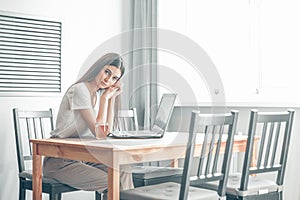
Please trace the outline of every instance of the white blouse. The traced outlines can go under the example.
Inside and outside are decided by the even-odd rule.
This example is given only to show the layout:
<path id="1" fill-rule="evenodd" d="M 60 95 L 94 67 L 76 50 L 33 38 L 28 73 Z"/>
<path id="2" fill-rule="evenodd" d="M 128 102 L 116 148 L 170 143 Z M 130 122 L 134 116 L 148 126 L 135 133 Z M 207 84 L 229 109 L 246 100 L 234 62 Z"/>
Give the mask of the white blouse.
<path id="1" fill-rule="evenodd" d="M 81 109 L 90 109 L 94 110 L 90 113 L 94 113 L 94 117 L 96 120 L 96 113 L 93 107 L 90 93 L 85 83 L 81 82 L 75 84 L 70 87 L 64 96 L 60 105 L 59 111 L 57 117 L 56 125 L 56 129 L 50 133 L 52 138 L 53 137 L 66 138 L 70 137 L 74 137 L 93 136 L 92 132 L 89 129 L 86 123 L 82 117 L 79 111 Z"/>

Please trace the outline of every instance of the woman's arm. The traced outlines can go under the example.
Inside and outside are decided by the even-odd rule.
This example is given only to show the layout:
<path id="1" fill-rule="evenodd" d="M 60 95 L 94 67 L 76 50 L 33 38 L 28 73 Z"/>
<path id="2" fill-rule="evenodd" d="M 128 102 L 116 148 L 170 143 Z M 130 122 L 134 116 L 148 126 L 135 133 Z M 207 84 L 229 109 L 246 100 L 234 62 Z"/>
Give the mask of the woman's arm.
<path id="1" fill-rule="evenodd" d="M 101 96 L 101 97 L 98 113 L 95 120 L 93 109 L 80 109 L 79 111 L 82 117 L 85 121 L 88 127 L 92 133 L 96 136 L 96 132 L 95 127 L 96 123 L 103 124 L 105 124 L 107 121 L 108 109 L 109 111 L 108 107 L 110 100 L 104 97 L 106 96 Z"/>
<path id="2" fill-rule="evenodd" d="M 102 122 L 107 122 L 108 124 L 108 131 L 112 131 L 112 130 L 114 123 L 114 116 L 115 100 L 117 96 L 121 94 L 122 90 L 122 83 L 118 81 L 118 82 L 111 87 L 107 89 L 106 90 L 103 94 L 104 97 L 104 95 L 106 96 L 106 105 L 104 109 L 106 108 L 106 112 L 107 111 L 105 116 L 101 116 L 101 119 L 106 120 Z M 107 92 L 108 95 L 106 95 L 104 94 Z M 102 102 L 102 99 L 101 100 Z"/>
<path id="3" fill-rule="evenodd" d="M 100 100 L 99 108 L 96 120 L 97 123 L 103 124 L 107 122 L 108 108 L 109 103 L 109 99 L 104 95 L 101 95 Z"/>
<path id="4" fill-rule="evenodd" d="M 79 111 L 82 117 L 85 121 L 88 127 L 92 133 L 96 136 L 96 132 L 95 127 L 96 123 L 103 124 L 105 124 L 107 121 L 108 108 L 109 100 L 101 96 L 101 102 L 100 100 L 99 110 L 96 119 L 95 118 L 94 112 L 93 109 L 80 109 Z"/>
<path id="5" fill-rule="evenodd" d="M 114 111 L 115 101 L 115 97 L 113 97 L 109 100 L 108 105 L 107 116 L 108 128 L 109 132 L 111 132 L 113 128 L 114 122 Z"/>
<path id="6" fill-rule="evenodd" d="M 80 109 L 79 111 L 82 117 L 85 121 L 88 127 L 92 133 L 96 136 L 95 131 L 95 127 L 96 121 L 93 109 Z"/>
<path id="7" fill-rule="evenodd" d="M 104 124 L 108 123 L 108 130 L 111 131 L 113 126 L 114 118 L 114 110 L 115 98 L 121 93 L 121 89 L 118 87 L 111 87 L 106 89 L 104 93 L 100 96 L 100 101 L 98 113 L 95 120 L 94 115 L 94 114 L 92 109 L 80 109 L 79 111 L 86 123 L 91 132 L 96 136 L 95 125 L 97 124 L 95 123 Z"/>
<path id="8" fill-rule="evenodd" d="M 117 96 L 119 96 L 122 92 L 123 85 L 121 81 L 117 81 L 114 85 L 113 87 L 115 90 L 114 94 L 110 99 L 108 105 L 107 119 L 108 125 L 108 130 L 111 131 L 112 131 L 114 124 L 114 118 L 115 106 Z"/>

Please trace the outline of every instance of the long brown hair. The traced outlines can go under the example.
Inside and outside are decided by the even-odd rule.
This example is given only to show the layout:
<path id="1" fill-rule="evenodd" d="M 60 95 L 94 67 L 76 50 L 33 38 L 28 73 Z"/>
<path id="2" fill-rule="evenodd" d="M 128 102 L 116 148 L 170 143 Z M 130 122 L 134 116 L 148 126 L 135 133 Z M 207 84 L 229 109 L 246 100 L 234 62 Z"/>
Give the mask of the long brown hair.
<path id="1" fill-rule="evenodd" d="M 122 58 L 119 54 L 113 53 L 108 53 L 98 59 L 87 71 L 76 83 L 83 82 L 89 82 L 94 80 L 95 78 L 104 67 L 108 65 L 114 66 L 120 69 L 121 70 L 121 74 L 120 78 L 122 77 L 125 71 L 124 63 Z"/>

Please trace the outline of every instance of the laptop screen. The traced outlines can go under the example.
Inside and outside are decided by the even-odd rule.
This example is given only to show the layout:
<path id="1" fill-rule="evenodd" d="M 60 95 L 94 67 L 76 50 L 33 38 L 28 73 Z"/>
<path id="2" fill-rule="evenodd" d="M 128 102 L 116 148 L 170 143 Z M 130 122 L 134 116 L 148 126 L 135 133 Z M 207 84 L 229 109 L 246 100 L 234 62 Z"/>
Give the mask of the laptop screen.
<path id="1" fill-rule="evenodd" d="M 171 116 L 173 110 L 176 97 L 176 94 L 163 94 L 159 106 L 154 123 L 152 130 L 164 130 L 166 127 L 168 123 Z"/>

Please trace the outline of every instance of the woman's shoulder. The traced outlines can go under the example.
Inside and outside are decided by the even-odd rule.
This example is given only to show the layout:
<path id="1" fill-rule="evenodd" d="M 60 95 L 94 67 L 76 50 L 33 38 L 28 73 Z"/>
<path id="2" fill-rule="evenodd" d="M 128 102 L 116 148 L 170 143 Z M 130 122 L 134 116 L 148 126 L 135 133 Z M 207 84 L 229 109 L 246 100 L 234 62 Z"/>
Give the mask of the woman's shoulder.
<path id="1" fill-rule="evenodd" d="M 79 83 L 75 83 L 70 87 L 73 88 L 82 88 L 86 89 L 87 87 L 85 83 L 83 82 L 77 82 Z"/>
<path id="2" fill-rule="evenodd" d="M 68 90 L 66 94 L 68 97 L 79 96 L 77 95 L 82 96 L 89 95 L 89 91 L 87 87 L 84 82 L 78 82 L 80 83 L 76 83 L 71 86 Z"/>
<path id="3" fill-rule="evenodd" d="M 80 83 L 76 83 L 72 85 L 69 89 L 69 90 L 73 92 L 76 91 L 84 91 L 88 90 L 88 89 L 85 83 L 83 82 L 78 82 Z"/>

